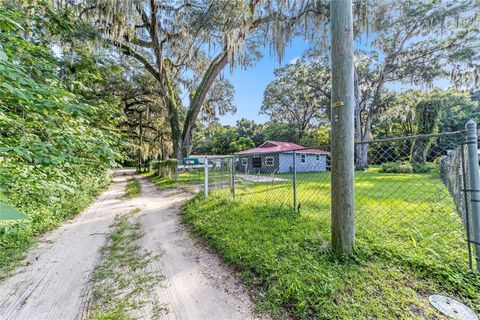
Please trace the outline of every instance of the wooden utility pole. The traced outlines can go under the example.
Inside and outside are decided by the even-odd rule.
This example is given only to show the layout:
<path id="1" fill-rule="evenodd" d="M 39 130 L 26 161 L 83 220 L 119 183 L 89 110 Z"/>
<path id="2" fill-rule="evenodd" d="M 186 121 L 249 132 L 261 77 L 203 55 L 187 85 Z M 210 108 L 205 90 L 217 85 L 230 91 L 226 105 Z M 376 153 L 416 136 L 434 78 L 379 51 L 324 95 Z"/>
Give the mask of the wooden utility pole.
<path id="1" fill-rule="evenodd" d="M 331 193 L 331 233 L 333 250 L 338 257 L 351 254 L 353 249 L 355 236 L 354 221 L 354 189 L 353 185 L 354 173 L 354 70 L 353 37 L 352 0 L 331 0 L 330 5 L 331 33 L 332 91 L 331 134 L 332 138 Z"/>

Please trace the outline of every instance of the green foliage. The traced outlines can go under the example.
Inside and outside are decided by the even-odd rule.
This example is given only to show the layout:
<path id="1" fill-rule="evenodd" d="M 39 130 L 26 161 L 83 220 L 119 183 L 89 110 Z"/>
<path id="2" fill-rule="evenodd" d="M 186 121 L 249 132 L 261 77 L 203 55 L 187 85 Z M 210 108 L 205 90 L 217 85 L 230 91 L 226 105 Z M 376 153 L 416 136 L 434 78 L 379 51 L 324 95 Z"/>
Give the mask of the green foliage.
<path id="1" fill-rule="evenodd" d="M 301 134 L 294 124 L 289 123 L 273 122 L 269 122 L 265 124 L 262 132 L 264 137 L 264 141 L 270 140 L 277 141 L 283 141 L 288 142 L 299 143 L 299 138 Z"/>
<path id="2" fill-rule="evenodd" d="M 382 164 L 381 171 L 379 172 L 388 173 L 412 173 L 413 171 L 412 165 L 409 163 L 393 162 L 390 162 Z"/>
<path id="3" fill-rule="evenodd" d="M 433 99 L 426 98 L 419 101 L 415 107 L 416 119 L 416 134 L 429 134 L 433 133 L 438 132 L 438 126 L 440 118 L 441 110 L 443 106 L 442 101 L 437 97 L 431 96 Z"/>
<path id="4" fill-rule="evenodd" d="M 407 91 L 397 94 L 385 110 L 374 119 L 375 134 L 375 138 L 380 138 L 402 136 L 410 136 L 415 134 L 416 124 L 415 119 L 415 106 L 422 97 L 422 93 L 418 90 L 407 90 Z"/>
<path id="5" fill-rule="evenodd" d="M 435 171 L 435 165 L 431 163 L 413 164 L 406 162 L 389 162 L 382 164 L 380 172 L 387 173 L 427 173 Z"/>
<path id="6" fill-rule="evenodd" d="M 435 172 L 436 170 L 436 166 L 432 163 L 423 163 L 419 164 L 414 164 L 412 165 L 412 169 L 414 173 L 424 173 Z"/>
<path id="7" fill-rule="evenodd" d="M 216 123 L 208 127 L 197 130 L 194 134 L 192 154 L 215 154 L 219 155 L 230 154 L 254 147 L 255 144 L 251 137 L 240 135 L 238 129 L 230 126 L 223 126 L 217 123 Z"/>
<path id="8" fill-rule="evenodd" d="M 356 252 L 351 259 L 337 260 L 331 252 L 329 244 L 330 234 L 329 173 L 297 174 L 297 200 L 302 203 L 300 216 L 292 214 L 291 183 L 256 183 L 245 189 L 238 185 L 236 201 L 229 200 L 228 190 L 211 190 L 208 200 L 199 195 L 184 208 L 184 219 L 194 233 L 200 237 L 227 261 L 239 269 L 245 281 L 255 291 L 259 308 L 270 312 L 277 316 L 288 315 L 298 319 L 352 319 L 375 318 L 382 319 L 399 318 L 418 319 L 439 317 L 426 298 L 431 293 L 443 293 L 465 302 L 476 311 L 480 312 L 480 276 L 469 271 L 462 224 L 455 212 L 455 205 L 436 173 L 422 174 L 384 174 L 372 169 L 355 175 L 356 200 Z M 275 194 L 275 203 L 264 201 L 269 194 Z"/>
<path id="9" fill-rule="evenodd" d="M 110 182 L 110 171 L 106 168 L 93 168 L 88 165 L 72 165 L 68 164 L 60 165 L 50 165 L 48 169 L 5 158 L 0 158 L 0 170 L 5 169 L 5 174 L 0 175 L 0 184 L 9 203 L 26 213 L 29 217 L 29 221 L 9 226 L 5 234 L 0 234 L 0 278 L 7 276 L 28 247 L 34 242 L 34 236 L 57 227 L 60 222 L 73 216 L 86 207 L 100 191 L 104 190 Z"/>
<path id="10" fill-rule="evenodd" d="M 330 68 L 328 59 L 318 59 L 313 63 L 306 62 L 302 59 L 297 59 L 297 61 L 288 64 L 274 71 L 275 79 L 269 84 L 265 90 L 260 114 L 268 115 L 271 121 L 291 124 L 297 129 L 300 134 L 306 130 L 320 123 L 329 122 L 330 89 Z"/>
<path id="11" fill-rule="evenodd" d="M 330 127 L 328 126 L 322 126 L 319 128 L 306 131 L 302 137 L 299 144 L 303 146 L 323 146 L 330 145 L 331 141 L 330 136 Z"/>
<path id="12" fill-rule="evenodd" d="M 27 16 L 22 9 L 7 4 L 0 6 L 0 28 L 6 31 L 0 33 L 0 190 L 6 202 L 26 213 L 30 219 L 27 223 L 9 226 L 6 233 L 0 235 L 1 250 L 0 259 L 2 278 L 8 273 L 26 248 L 34 242 L 34 236 L 56 227 L 59 223 L 85 208 L 95 195 L 106 187 L 110 180 L 110 169 L 121 156 L 117 150 L 122 144 L 119 136 L 113 129 L 121 119 L 118 115 L 118 105 L 114 99 L 103 100 L 93 97 L 90 85 L 97 86 L 98 82 L 93 83 L 92 79 L 101 77 L 90 73 L 96 66 L 91 63 L 76 74 L 72 69 L 64 69 L 65 61 L 53 53 L 50 47 L 52 41 L 60 39 L 58 35 L 72 32 L 77 25 L 69 11 L 56 13 L 46 7 L 46 2 L 41 1 L 32 5 Z"/>
<path id="13" fill-rule="evenodd" d="M 236 125 L 237 132 L 240 137 L 244 137 L 249 138 L 254 142 L 255 146 L 257 146 L 263 143 L 264 139 L 262 131 L 263 129 L 263 125 L 258 124 L 253 120 L 248 120 L 244 118 L 237 120 Z"/>
<path id="14" fill-rule="evenodd" d="M 306 146 L 320 146 L 330 144 L 330 127 L 326 125 L 301 131 L 292 123 L 287 123 L 272 121 L 259 125 L 253 121 L 243 119 L 236 122 L 236 127 L 226 126 L 222 126 L 217 123 L 197 129 L 194 134 L 192 154 L 218 154 L 220 155 L 231 154 L 258 146 L 268 140 L 292 142 Z"/>
<path id="15" fill-rule="evenodd" d="M 453 89 L 443 90 L 436 89 L 431 93 L 427 94 L 416 104 L 415 109 L 416 129 L 415 134 L 419 135 L 437 133 L 439 130 L 440 121 L 443 117 L 443 129 L 450 130 L 457 129 L 461 129 L 470 116 L 474 116 L 478 107 L 471 99 L 469 94 L 465 92 L 460 92 Z M 417 139 L 412 146 L 411 162 L 415 164 L 425 163 L 428 150 L 432 142 L 431 138 L 425 139 Z"/>
<path id="16" fill-rule="evenodd" d="M 255 147 L 255 144 L 253 140 L 249 137 L 239 137 L 237 141 L 232 141 L 229 145 L 229 151 L 230 151 L 234 153 L 249 149 Z"/>
<path id="17" fill-rule="evenodd" d="M 151 165 L 153 167 L 151 168 L 157 175 L 158 176 L 162 178 L 166 178 L 172 180 L 175 178 L 176 172 L 177 160 L 175 159 L 167 159 L 169 160 L 153 161 Z"/>

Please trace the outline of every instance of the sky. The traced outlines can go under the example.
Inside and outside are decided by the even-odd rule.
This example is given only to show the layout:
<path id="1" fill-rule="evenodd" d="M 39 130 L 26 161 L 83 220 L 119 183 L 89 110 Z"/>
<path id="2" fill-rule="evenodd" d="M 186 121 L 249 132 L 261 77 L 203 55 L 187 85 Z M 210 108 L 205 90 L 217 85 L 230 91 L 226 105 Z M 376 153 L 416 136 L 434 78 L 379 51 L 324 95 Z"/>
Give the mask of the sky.
<path id="1" fill-rule="evenodd" d="M 267 116 L 258 114 L 263 100 L 263 93 L 268 84 L 274 79 L 274 70 L 279 67 L 288 64 L 301 56 L 305 50 L 309 48 L 309 44 L 296 37 L 286 49 L 282 64 L 280 65 L 274 56 L 270 54 L 268 48 L 264 48 L 263 53 L 263 58 L 257 62 L 254 66 L 244 70 L 238 67 L 232 74 L 227 66 L 224 74 L 226 79 L 231 81 L 235 90 L 234 102 L 238 111 L 234 114 L 228 114 L 220 118 L 220 123 L 227 125 L 235 125 L 236 121 L 242 118 L 253 120 L 258 123 L 262 123 L 268 120 Z"/>
<path id="2" fill-rule="evenodd" d="M 275 78 L 273 73 L 275 69 L 292 62 L 299 58 L 309 46 L 309 43 L 298 38 L 295 38 L 286 49 L 282 64 L 279 64 L 274 55 L 270 54 L 268 47 L 263 49 L 263 58 L 257 62 L 254 66 L 247 69 L 236 68 L 232 73 L 228 67 L 224 71 L 225 78 L 231 81 L 235 89 L 234 102 L 238 111 L 234 114 L 228 114 L 220 117 L 220 123 L 224 125 L 230 125 L 234 126 L 237 120 L 244 118 L 260 123 L 268 122 L 268 117 L 264 115 L 259 115 L 264 91 L 269 83 Z M 387 84 L 388 89 L 396 91 L 403 91 L 415 87 L 414 85 L 404 84 Z M 434 82 L 434 86 L 439 87 L 443 89 L 449 86 L 450 82 L 446 79 L 442 79 Z M 363 49 L 369 49 L 365 44 L 365 38 L 361 41 L 356 43 L 356 47 Z"/>

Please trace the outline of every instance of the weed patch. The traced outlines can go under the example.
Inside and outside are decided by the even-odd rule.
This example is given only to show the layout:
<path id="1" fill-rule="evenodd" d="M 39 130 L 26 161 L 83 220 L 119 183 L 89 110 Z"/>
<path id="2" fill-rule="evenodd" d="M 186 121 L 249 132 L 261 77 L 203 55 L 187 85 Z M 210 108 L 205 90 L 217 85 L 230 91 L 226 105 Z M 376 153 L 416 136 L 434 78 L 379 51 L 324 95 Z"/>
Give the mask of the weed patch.
<path id="1" fill-rule="evenodd" d="M 204 178 L 205 176 L 203 171 L 197 170 L 198 171 L 187 172 L 183 172 L 179 173 L 177 181 L 174 179 L 167 177 L 162 177 L 157 175 L 152 171 L 143 175 L 151 180 L 155 184 L 158 189 L 165 189 L 186 186 L 195 185 L 199 185 L 203 184 Z"/>
<path id="2" fill-rule="evenodd" d="M 140 184 L 138 180 L 134 178 L 133 178 L 129 180 L 128 181 L 125 190 L 125 195 L 121 198 L 126 199 L 131 199 L 141 194 L 141 189 Z"/>
<path id="3" fill-rule="evenodd" d="M 102 262 L 94 269 L 92 280 L 93 286 L 94 304 L 91 314 L 91 319 L 99 320 L 114 319 L 134 319 L 135 312 L 151 303 L 152 315 L 158 317 L 167 312 L 166 307 L 151 297 L 154 286 L 163 280 L 163 276 L 156 272 L 148 272 L 148 265 L 161 257 L 153 256 L 151 252 L 143 249 L 134 242 L 142 237 L 141 225 L 138 220 L 131 221 L 132 217 L 140 210 L 135 208 L 129 214 L 118 216 L 115 222 L 115 230 L 109 237 L 109 242 L 102 250 Z"/>

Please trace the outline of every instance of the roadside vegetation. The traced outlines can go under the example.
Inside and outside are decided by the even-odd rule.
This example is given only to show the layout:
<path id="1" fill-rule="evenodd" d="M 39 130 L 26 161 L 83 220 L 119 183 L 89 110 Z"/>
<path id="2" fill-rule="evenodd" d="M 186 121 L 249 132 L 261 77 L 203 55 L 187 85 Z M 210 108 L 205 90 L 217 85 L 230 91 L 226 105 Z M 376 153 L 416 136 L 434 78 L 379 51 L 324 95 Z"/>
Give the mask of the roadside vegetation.
<path id="1" fill-rule="evenodd" d="M 129 180 L 128 181 L 125 190 L 125 194 L 123 197 L 123 199 L 131 199 L 141 194 L 141 188 L 140 184 L 138 180 L 134 178 L 133 178 Z"/>
<path id="2" fill-rule="evenodd" d="M 158 189 L 165 189 L 177 187 L 184 187 L 198 185 L 203 185 L 205 175 L 202 169 L 199 170 L 192 170 L 184 172 L 180 172 L 178 175 L 178 180 L 176 181 L 174 176 L 172 177 L 163 177 L 156 174 L 155 172 L 151 171 L 143 175 L 148 178 L 155 184 Z"/>
<path id="3" fill-rule="evenodd" d="M 59 38 L 58 33 L 60 29 L 67 34 L 81 25 L 74 22 L 68 15 L 38 9 L 35 4 L 28 16 L 20 8 L 6 4 L 0 6 L 0 124 L 0 201 L 5 202 L 26 213 L 30 219 L 25 222 L 11 221 L 0 221 L 0 279 L 6 277 L 24 255 L 25 250 L 36 241 L 34 237 L 54 228 L 86 207 L 98 193 L 110 183 L 111 170 L 119 156 L 118 151 L 122 143 L 118 134 L 110 131 L 116 126 L 121 116 L 116 108 L 117 104 L 111 96 L 105 95 L 103 100 L 98 99 L 84 82 L 89 81 L 89 85 L 102 86 L 103 80 L 98 74 L 94 76 L 92 63 L 90 70 L 84 62 L 89 59 L 87 53 L 75 55 L 75 59 L 67 59 L 72 63 L 83 61 L 74 72 L 63 59 L 57 58 L 50 47 L 50 40 Z"/>
<path id="4" fill-rule="evenodd" d="M 356 253 L 351 259 L 336 260 L 329 247 L 330 235 L 330 198 L 329 173 L 298 174 L 298 200 L 301 204 L 300 215 L 294 214 L 291 205 L 291 182 L 279 183 L 257 183 L 238 185 L 235 202 L 230 199 L 229 190 L 212 190 L 207 200 L 201 194 L 184 207 L 184 219 L 191 229 L 226 260 L 238 268 L 247 284 L 254 288 L 259 308 L 279 316 L 286 313 L 295 318 L 363 318 L 367 315 L 373 318 L 440 318 L 429 305 L 428 296 L 434 293 L 441 293 L 458 298 L 478 312 L 480 311 L 480 275 L 469 272 L 466 248 L 461 221 L 456 215 L 454 204 L 436 173 L 414 174 L 393 174 L 380 172 L 380 168 L 371 168 L 366 172 L 358 173 L 355 180 L 356 202 Z M 403 215 L 401 222 L 390 220 Z"/>
<path id="5" fill-rule="evenodd" d="M 109 242 L 102 250 L 101 263 L 95 268 L 92 278 L 94 301 L 91 311 L 90 318 L 96 320 L 119 319 L 123 320 L 136 319 L 148 303 L 152 317 L 156 318 L 168 312 L 167 308 L 152 296 L 153 287 L 163 280 L 162 275 L 148 271 L 148 264 L 160 258 L 141 248 L 135 241 L 142 237 L 141 224 L 134 216 L 141 210 L 137 208 L 127 214 L 117 216 L 114 226 L 115 230 L 109 237 Z"/>

